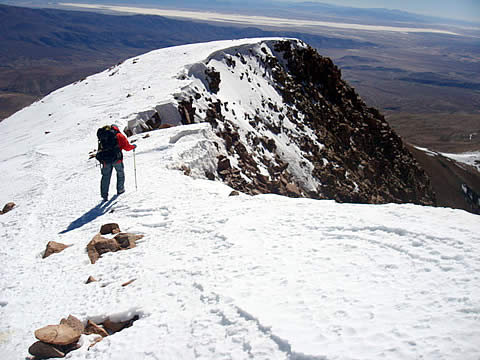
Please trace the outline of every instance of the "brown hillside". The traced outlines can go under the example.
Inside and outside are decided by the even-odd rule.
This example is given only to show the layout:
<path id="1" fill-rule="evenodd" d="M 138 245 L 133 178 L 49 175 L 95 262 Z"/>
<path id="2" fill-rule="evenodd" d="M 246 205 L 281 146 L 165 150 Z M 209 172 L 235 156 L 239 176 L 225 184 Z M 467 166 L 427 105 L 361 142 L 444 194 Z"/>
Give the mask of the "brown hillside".
<path id="1" fill-rule="evenodd" d="M 452 159 L 447 158 L 439 154 L 431 155 L 408 144 L 409 149 L 424 170 L 429 175 L 434 192 L 436 193 L 437 205 L 441 207 L 448 207 L 462 209 L 470 212 L 479 213 L 477 208 L 476 212 L 466 200 L 461 188 L 462 184 L 466 184 L 478 194 L 480 193 L 480 173 L 474 168 L 464 164 L 460 164 Z"/>

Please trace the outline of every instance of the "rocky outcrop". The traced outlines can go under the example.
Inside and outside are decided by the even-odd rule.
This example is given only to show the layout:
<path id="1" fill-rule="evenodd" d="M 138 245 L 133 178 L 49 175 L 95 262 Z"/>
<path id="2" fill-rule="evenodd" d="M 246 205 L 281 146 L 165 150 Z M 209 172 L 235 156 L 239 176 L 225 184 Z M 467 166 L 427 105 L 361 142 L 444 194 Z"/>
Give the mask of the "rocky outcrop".
<path id="1" fill-rule="evenodd" d="M 46 258 L 56 253 L 60 253 L 71 245 L 67 245 L 53 241 L 51 241 L 47 243 L 46 249 L 43 255 L 43 258 Z"/>
<path id="2" fill-rule="evenodd" d="M 0 211 L 0 215 L 2 215 L 12 210 L 16 205 L 14 202 L 8 202 L 8 203 L 4 205 L 3 209 Z"/>
<path id="3" fill-rule="evenodd" d="M 223 84 L 220 80 L 211 85 L 212 79 L 220 78 L 219 72 L 207 61 L 209 85 L 204 89 L 185 90 L 185 95 L 177 97 L 184 124 L 192 123 L 193 119 L 210 123 L 217 136 L 224 140 L 224 148 L 217 160 L 217 170 L 213 177 L 223 181 L 238 191 L 249 194 L 274 193 L 294 197 L 309 197 L 319 199 L 334 199 L 339 202 L 371 203 L 406 202 L 428 205 L 435 205 L 435 198 L 428 176 L 419 166 L 398 135 L 392 130 L 379 111 L 366 105 L 353 88 L 341 79 L 341 71 L 330 59 L 319 55 L 317 51 L 303 43 L 295 40 L 282 41 L 267 41 L 258 46 L 247 49 L 229 49 L 215 56 L 215 61 L 222 61 L 227 71 L 236 72 L 242 82 L 248 81 L 253 97 L 261 97 L 261 104 L 255 108 L 249 108 L 242 103 L 241 109 L 246 109 L 244 113 L 235 112 L 218 94 Z M 281 102 L 262 96 L 269 91 L 255 92 L 263 86 L 270 86 L 281 96 Z"/>

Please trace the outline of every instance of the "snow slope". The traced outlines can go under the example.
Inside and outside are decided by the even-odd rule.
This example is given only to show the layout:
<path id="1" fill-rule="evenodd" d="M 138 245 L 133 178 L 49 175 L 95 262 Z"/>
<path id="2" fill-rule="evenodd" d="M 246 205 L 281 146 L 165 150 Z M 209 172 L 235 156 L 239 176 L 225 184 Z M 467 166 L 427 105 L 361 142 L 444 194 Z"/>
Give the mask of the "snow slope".
<path id="1" fill-rule="evenodd" d="M 202 170 L 215 166 L 218 140 L 208 124 L 195 124 L 151 132 L 149 139 L 137 134 L 136 160 L 138 187 L 135 191 L 132 153 L 125 153 L 127 193 L 101 204 L 99 192 L 100 170 L 87 154 L 96 146 L 96 128 L 112 121 L 122 126 L 153 105 L 173 98 L 189 81 L 177 76 L 186 66 L 202 61 L 219 49 L 262 41 L 250 39 L 191 45 L 155 51 L 60 90 L 0 123 L 0 172 L 2 176 L 2 202 L 15 201 L 16 209 L 0 217 L 2 275 L 0 281 L 0 351 L 3 359 L 25 359 L 36 329 L 72 314 L 84 321 L 123 320 L 139 315 L 133 326 L 111 336 L 87 350 L 94 336 L 82 336 L 83 347 L 67 356 L 73 359 L 479 359 L 480 329 L 480 226 L 477 216 L 456 210 L 406 205 L 357 205 L 268 195 L 229 197 L 231 189 L 222 183 L 201 179 Z M 118 222 L 122 230 L 146 235 L 135 249 L 104 255 L 96 264 L 90 264 L 85 248 L 103 223 Z M 43 249 L 50 240 L 74 245 L 60 253 L 42 260 Z M 193 178 L 182 174 L 182 164 L 193 168 Z M 100 282 L 84 284 L 90 274 Z M 130 279 L 136 279 L 130 286 L 120 286 Z"/>
<path id="2" fill-rule="evenodd" d="M 450 153 L 442 153 L 436 152 L 425 148 L 419 147 L 415 147 L 433 157 L 437 155 L 441 155 L 448 158 L 452 159 L 459 163 L 468 165 L 473 167 L 480 171 L 480 152 L 476 152 L 456 153 L 458 154 Z"/>

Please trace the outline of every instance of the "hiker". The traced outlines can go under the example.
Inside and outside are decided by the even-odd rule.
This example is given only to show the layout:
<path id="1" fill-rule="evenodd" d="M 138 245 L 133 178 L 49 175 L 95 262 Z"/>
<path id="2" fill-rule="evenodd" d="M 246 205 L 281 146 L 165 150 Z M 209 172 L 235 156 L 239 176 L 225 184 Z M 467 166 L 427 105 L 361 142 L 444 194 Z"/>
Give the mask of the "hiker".
<path id="1" fill-rule="evenodd" d="M 101 171 L 102 175 L 100 187 L 102 197 L 104 201 L 108 201 L 108 192 L 113 168 L 115 168 L 117 175 L 117 196 L 125 192 L 124 183 L 125 179 L 122 150 L 129 151 L 133 150 L 138 146 L 130 144 L 126 137 L 121 133 L 117 125 L 114 124 L 105 126 L 97 130 L 98 144 L 98 150 L 95 158 L 101 163 Z"/>

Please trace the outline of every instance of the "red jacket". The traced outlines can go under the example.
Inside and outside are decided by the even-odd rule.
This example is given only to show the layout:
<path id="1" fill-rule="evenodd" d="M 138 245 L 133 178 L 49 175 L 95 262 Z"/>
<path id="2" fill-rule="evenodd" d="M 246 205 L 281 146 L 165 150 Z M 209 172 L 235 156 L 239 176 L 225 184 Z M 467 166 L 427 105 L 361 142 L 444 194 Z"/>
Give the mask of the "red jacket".
<path id="1" fill-rule="evenodd" d="M 117 141 L 119 146 L 121 150 L 130 151 L 134 149 L 135 147 L 134 145 L 130 144 L 128 140 L 122 133 L 118 132 L 116 135 Z"/>
<path id="2" fill-rule="evenodd" d="M 121 150 L 130 151 L 134 149 L 135 147 L 134 145 L 130 144 L 127 138 L 122 134 L 117 126 L 112 126 L 113 129 L 117 131 L 116 137 L 117 141 L 118 144 Z M 118 163 L 123 161 L 123 156 L 120 157 L 122 158 L 116 162 Z"/>

